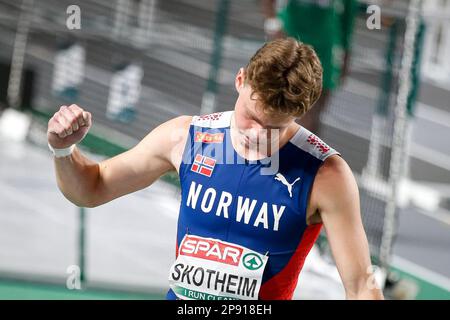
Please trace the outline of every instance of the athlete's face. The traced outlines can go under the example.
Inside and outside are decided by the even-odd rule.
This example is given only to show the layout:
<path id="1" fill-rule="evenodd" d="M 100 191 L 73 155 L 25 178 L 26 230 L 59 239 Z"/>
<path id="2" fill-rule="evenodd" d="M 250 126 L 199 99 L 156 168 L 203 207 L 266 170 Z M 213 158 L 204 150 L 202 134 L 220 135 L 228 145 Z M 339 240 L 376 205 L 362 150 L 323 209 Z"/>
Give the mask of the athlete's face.
<path id="1" fill-rule="evenodd" d="M 235 121 L 237 134 L 240 143 L 246 147 L 253 146 L 261 147 L 261 144 L 267 145 L 271 143 L 278 143 L 278 139 L 285 134 L 289 126 L 291 126 L 295 120 L 295 117 L 282 115 L 269 115 L 264 112 L 256 94 L 252 94 L 252 88 L 247 84 L 246 86 L 244 79 L 244 70 L 241 68 L 236 78 L 236 88 L 239 95 L 235 107 Z"/>

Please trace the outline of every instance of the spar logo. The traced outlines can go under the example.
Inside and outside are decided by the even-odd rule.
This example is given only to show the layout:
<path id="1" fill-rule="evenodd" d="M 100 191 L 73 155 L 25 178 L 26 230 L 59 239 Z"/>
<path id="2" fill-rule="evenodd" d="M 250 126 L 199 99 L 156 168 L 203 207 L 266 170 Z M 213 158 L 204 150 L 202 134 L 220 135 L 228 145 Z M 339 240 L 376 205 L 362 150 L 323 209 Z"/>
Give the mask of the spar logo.
<path id="1" fill-rule="evenodd" d="M 238 266 L 243 250 L 242 248 L 226 243 L 217 240 L 209 239 L 202 238 L 193 236 L 186 236 L 186 237 L 181 245 L 179 254 L 222 263 L 230 265 Z"/>
<path id="2" fill-rule="evenodd" d="M 243 264 L 247 269 L 252 270 L 256 270 L 262 267 L 263 265 L 264 264 L 262 259 L 257 255 L 253 253 L 249 253 L 243 256 Z"/>
<path id="3" fill-rule="evenodd" d="M 201 132 L 197 132 L 195 133 L 194 142 L 214 143 L 221 143 L 223 142 L 224 134 L 222 133 L 209 133 Z"/>

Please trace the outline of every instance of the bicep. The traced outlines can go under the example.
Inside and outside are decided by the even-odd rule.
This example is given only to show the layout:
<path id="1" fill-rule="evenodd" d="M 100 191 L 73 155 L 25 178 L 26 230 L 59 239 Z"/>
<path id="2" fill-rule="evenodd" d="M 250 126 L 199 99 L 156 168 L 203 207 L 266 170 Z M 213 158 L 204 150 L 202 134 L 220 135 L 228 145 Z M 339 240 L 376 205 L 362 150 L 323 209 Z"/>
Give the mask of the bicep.
<path id="1" fill-rule="evenodd" d="M 371 264 L 368 244 L 361 217 L 358 187 L 351 171 L 346 164 L 343 165 L 331 175 L 324 192 L 325 199 L 321 208 L 321 216 L 335 262 L 345 287 L 347 291 L 356 291 L 363 283 L 368 275 L 368 269 Z"/>
<path id="2" fill-rule="evenodd" d="M 186 126 L 190 121 L 190 117 L 183 116 L 168 121 L 162 124 L 150 132 L 144 139 L 131 149 L 119 155 L 101 162 L 99 165 L 100 171 L 100 176 L 97 188 L 99 203 L 104 203 L 121 196 L 144 188 L 150 185 L 165 173 L 176 169 L 174 162 L 182 149 L 179 147 L 182 143 L 182 137 L 187 135 Z"/>

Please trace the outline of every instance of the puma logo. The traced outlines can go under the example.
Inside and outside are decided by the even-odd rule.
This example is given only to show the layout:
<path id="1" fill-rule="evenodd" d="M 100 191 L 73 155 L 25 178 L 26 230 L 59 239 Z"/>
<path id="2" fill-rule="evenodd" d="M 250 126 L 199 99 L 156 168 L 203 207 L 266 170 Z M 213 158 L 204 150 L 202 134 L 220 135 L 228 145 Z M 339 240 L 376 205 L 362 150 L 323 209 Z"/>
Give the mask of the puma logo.
<path id="1" fill-rule="evenodd" d="M 288 191 L 291 198 L 292 198 L 292 188 L 295 183 L 299 180 L 300 180 L 300 177 L 296 178 L 294 182 L 290 184 L 288 182 L 284 176 L 280 173 L 277 173 L 275 177 L 275 180 L 279 181 L 288 188 Z"/>

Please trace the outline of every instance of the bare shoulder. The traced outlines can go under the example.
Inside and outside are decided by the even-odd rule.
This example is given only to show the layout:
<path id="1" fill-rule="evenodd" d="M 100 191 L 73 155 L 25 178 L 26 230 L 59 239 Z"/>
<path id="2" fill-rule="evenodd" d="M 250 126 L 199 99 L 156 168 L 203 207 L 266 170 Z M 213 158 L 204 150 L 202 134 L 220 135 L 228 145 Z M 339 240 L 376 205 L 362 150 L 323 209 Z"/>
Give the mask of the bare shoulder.
<path id="1" fill-rule="evenodd" d="M 167 121 L 158 126 L 155 130 L 159 129 L 165 133 L 173 132 L 174 131 L 181 130 L 183 131 L 189 128 L 191 122 L 193 117 L 188 115 L 182 115 L 174 118 L 170 119 Z"/>
<path id="2" fill-rule="evenodd" d="M 189 133 L 189 128 L 192 122 L 193 117 L 184 115 L 173 119 L 172 123 L 170 125 L 169 132 L 171 137 L 173 152 L 170 159 L 176 169 L 178 170 L 182 157 L 184 149 Z"/>
<path id="3" fill-rule="evenodd" d="M 329 183 L 333 181 L 337 182 L 337 180 L 353 178 L 352 172 L 349 166 L 345 160 L 341 156 L 337 155 L 334 155 L 327 158 L 324 162 L 319 169 L 317 173 L 316 179 L 327 179 Z"/>
<path id="4" fill-rule="evenodd" d="M 189 128 L 193 118 L 193 116 L 187 115 L 182 115 L 169 120 L 171 123 L 171 124 L 176 127 L 179 126 L 184 129 Z"/>
<path id="5" fill-rule="evenodd" d="M 318 209 L 319 212 L 329 208 L 343 207 L 351 203 L 359 203 L 359 193 L 357 184 L 353 174 L 347 162 L 340 155 L 333 155 L 326 159 L 319 169 L 315 178 L 311 194 L 311 201 L 314 207 Z"/>
<path id="6" fill-rule="evenodd" d="M 188 138 L 189 132 L 189 128 L 191 124 L 193 116 L 189 116 L 183 115 L 172 119 L 167 122 L 165 128 L 165 135 L 169 141 L 168 145 L 171 149 L 166 151 L 167 159 L 171 162 L 173 166 L 178 172 L 181 162 L 184 150 L 185 145 Z"/>
<path id="7" fill-rule="evenodd" d="M 178 143 L 182 139 L 186 140 L 187 135 L 190 124 L 192 120 L 192 116 L 183 115 L 171 119 L 161 124 L 151 131 L 141 142 L 145 144 L 150 143 L 154 143 L 155 139 L 159 139 L 160 145 L 163 147 L 172 147 Z"/>
<path id="8" fill-rule="evenodd" d="M 188 137 L 189 127 L 192 120 L 192 116 L 183 115 L 168 120 L 160 124 L 145 136 L 136 147 L 136 149 L 141 151 L 135 154 L 146 155 L 148 159 L 153 159 L 152 161 L 156 158 L 170 164 L 174 168 L 178 170 L 179 165 L 181 162 L 183 150 Z"/>
<path id="9" fill-rule="evenodd" d="M 345 193 L 357 191 L 357 186 L 355 178 L 351 169 L 345 160 L 341 156 L 337 155 L 334 155 L 328 158 L 327 158 L 319 169 L 316 178 L 317 184 L 321 191 L 321 193 L 325 194 L 327 198 L 333 198 L 332 194 L 339 195 L 345 194 Z"/>

